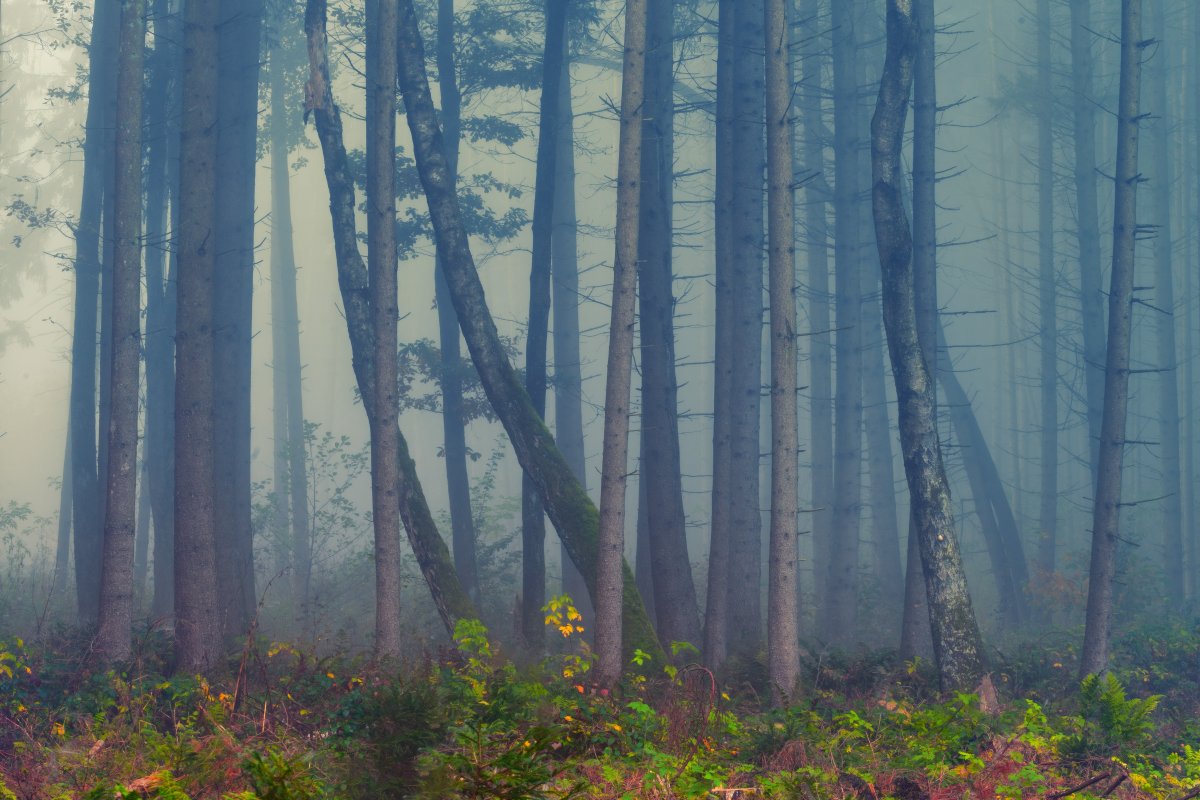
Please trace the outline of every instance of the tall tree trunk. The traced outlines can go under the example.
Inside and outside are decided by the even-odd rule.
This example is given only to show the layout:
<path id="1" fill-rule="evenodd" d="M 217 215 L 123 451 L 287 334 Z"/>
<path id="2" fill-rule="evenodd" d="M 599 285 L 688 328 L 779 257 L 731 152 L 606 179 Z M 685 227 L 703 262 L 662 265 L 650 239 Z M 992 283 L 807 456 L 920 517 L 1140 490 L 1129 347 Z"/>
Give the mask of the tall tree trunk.
<path id="1" fill-rule="evenodd" d="M 147 100 L 148 132 L 146 230 L 146 411 L 145 456 L 153 524 L 154 591 L 150 612 L 155 619 L 170 620 L 174 607 L 174 476 L 175 438 L 174 415 L 177 248 L 168 248 L 168 231 L 179 231 L 180 120 L 182 115 L 182 12 L 178 3 L 155 0 L 152 9 L 155 46 L 151 62 L 152 78 Z M 168 249 L 170 253 L 170 272 L 168 276 Z"/>
<path id="2" fill-rule="evenodd" d="M 765 5 L 766 99 L 767 142 L 769 280 L 771 335 L 771 427 L 772 431 L 771 508 L 768 606 L 768 658 L 773 697 L 777 703 L 793 698 L 800 674 L 798 586 L 798 444 L 796 322 L 793 170 L 792 156 L 790 31 L 786 0 L 768 0 Z"/>
<path id="3" fill-rule="evenodd" d="M 1040 426 L 1040 503 L 1038 560 L 1040 569 L 1049 576 L 1055 569 L 1058 488 L 1057 339 L 1055 254 L 1054 245 L 1053 121 L 1055 110 L 1051 56 L 1051 24 L 1049 0 L 1038 0 L 1038 87 L 1039 97 L 1038 126 L 1039 264 Z"/>
<path id="4" fill-rule="evenodd" d="M 1163 502 L 1163 561 L 1167 608 L 1176 608 L 1184 595 L 1184 580 L 1180 424 L 1173 274 L 1172 194 L 1171 131 L 1173 116 L 1168 101 L 1167 83 L 1171 78 L 1170 51 L 1167 46 L 1168 26 L 1163 0 L 1152 0 L 1153 32 L 1157 47 L 1149 66 L 1151 72 L 1149 105 L 1156 116 L 1151 133 L 1152 139 L 1151 187 L 1154 212 L 1157 228 L 1154 240 L 1155 282 L 1154 299 L 1157 347 L 1159 439 L 1161 443 L 1161 494 L 1165 495 Z"/>
<path id="5" fill-rule="evenodd" d="M 114 182 L 113 346 L 111 368 L 111 427 L 105 432 L 109 441 L 99 626 L 95 642 L 99 658 L 112 662 L 124 662 L 131 656 L 134 601 L 134 560 L 137 501 L 137 453 L 140 389 L 142 185 L 142 142 L 145 33 L 145 0 L 123 0 L 121 7 L 116 98 L 118 128 L 115 135 Z"/>
<path id="6" fill-rule="evenodd" d="M 731 651 L 748 654 L 758 651 L 762 638 L 761 588 L 762 584 L 762 515 L 760 507 L 760 429 L 762 376 L 764 212 L 765 181 L 765 62 L 763 50 L 764 0 L 746 0 L 739 4 L 735 24 L 734 102 L 733 145 L 738 165 L 732 176 L 732 229 L 733 303 L 731 408 L 732 421 L 730 456 L 731 471 L 728 626 L 728 640 Z"/>
<path id="7" fill-rule="evenodd" d="M 544 418 L 547 384 L 546 369 L 549 315 L 555 180 L 557 157 L 558 122 L 557 115 L 565 47 L 567 0 L 545 0 L 545 33 L 532 232 L 532 256 L 526 360 L 525 387 L 538 414 Z M 522 600 L 521 629 L 526 644 L 535 653 L 542 649 L 544 642 L 544 623 L 541 610 L 545 603 L 545 514 L 535 486 L 528 475 L 522 477 Z"/>
<path id="8" fill-rule="evenodd" d="M 56 545 L 53 584 L 53 593 L 60 597 L 67 589 L 67 571 L 69 567 L 72 524 L 72 504 L 73 500 L 71 458 L 72 456 L 70 422 L 68 417 L 68 427 L 64 449 L 64 456 L 58 518 L 58 532 Z"/>
<path id="9" fill-rule="evenodd" d="M 560 94 L 558 144 L 555 197 L 555 214 L 552 244 L 552 291 L 555 421 L 555 439 L 572 473 L 586 492 L 586 458 L 582 411 L 582 368 L 580 350 L 579 303 L 579 283 L 575 178 L 573 107 L 568 59 L 564 58 Z M 572 598 L 590 627 L 592 611 L 583 577 L 571 561 L 564 544 L 560 544 L 562 571 L 562 590 Z"/>
<path id="10" fill-rule="evenodd" d="M 214 380 L 215 515 L 217 528 L 217 563 L 222 633 L 227 638 L 246 633 L 256 605 L 251 515 L 250 434 L 252 299 L 254 261 L 255 175 L 257 140 L 257 109 L 263 0 L 222 0 L 219 34 L 218 191 L 216 242 L 217 251 L 213 290 Z"/>
<path id="11" fill-rule="evenodd" d="M 271 56 L 271 242 L 272 338 L 275 420 L 275 466 L 278 513 L 282 518 L 281 532 L 291 548 L 293 604 L 304 630 L 310 621 L 309 596 L 312 569 L 308 490 L 297 289 L 297 267 L 294 249 L 290 181 L 287 145 L 287 111 L 284 101 L 285 88 L 282 50 L 277 47 Z"/>
<path id="12" fill-rule="evenodd" d="M 185 4 L 183 92 L 184 98 L 181 138 L 177 332 L 176 337 L 175 426 L 176 433 L 174 554 L 176 669 L 185 674 L 202 673 L 216 664 L 221 647 L 219 619 L 213 612 L 219 607 L 216 566 L 213 423 L 214 341 L 212 319 L 215 248 L 217 168 L 218 44 L 219 0 L 190 0 Z"/>
<path id="13" fill-rule="evenodd" d="M 105 125 L 104 107 L 115 85 L 117 8 L 113 4 L 97 1 L 94 12 L 89 70 L 89 102 L 85 127 L 84 164 L 79 221 L 75 230 L 76 245 L 70 414 L 75 570 L 78 618 L 85 624 L 95 622 L 99 604 L 103 525 L 97 457 L 96 407 L 97 337 L 101 270 L 100 239 L 104 190 L 104 162 L 111 154 L 111 129 Z"/>
<path id="14" fill-rule="evenodd" d="M 712 477 L 709 560 L 704 633 L 704 660 L 710 667 L 717 668 L 726 660 L 729 644 L 729 563 L 732 533 L 731 509 L 733 401 L 733 252 L 734 100 L 735 28 L 737 12 L 735 0 L 719 0 L 716 111 L 715 176 L 715 334 L 714 357 Z"/>
<path id="15" fill-rule="evenodd" d="M 149 470 L 148 463 L 143 455 L 139 472 L 135 538 L 132 577 L 135 610 L 140 611 L 144 605 L 144 598 L 149 569 L 149 544 L 151 528 L 152 511 L 150 502 L 149 479 Z"/>
<path id="16" fill-rule="evenodd" d="M 1121 0 L 1121 56 L 1115 184 L 1113 254 L 1109 300 L 1105 385 L 1096 494 L 1094 502 L 1088 596 L 1083 649 L 1080 664 L 1080 676 L 1103 673 L 1107 668 L 1111 623 L 1121 490 L 1121 475 L 1127 416 L 1135 243 L 1137 223 L 1138 145 L 1139 136 L 1141 60 L 1146 43 L 1142 39 L 1142 0 Z"/>
<path id="17" fill-rule="evenodd" d="M 639 483 L 646 486 L 644 494 L 650 549 L 658 635 L 663 641 L 701 642 L 701 626 L 687 543 L 680 459 L 675 343 L 672 246 L 673 242 L 674 123 L 673 6 L 671 0 L 649 0 L 645 90 L 646 109 L 642 133 L 638 278 L 640 286 L 641 447 L 642 457 Z"/>
<path id="18" fill-rule="evenodd" d="M 598 513 L 579 482 L 575 479 L 508 360 L 486 302 L 452 185 L 424 65 L 424 48 L 411 0 L 401 0 L 400 53 L 400 79 L 417 165 L 437 239 L 446 267 L 447 281 L 465 339 L 489 402 L 504 426 L 522 468 L 534 478 L 547 511 L 571 557 L 586 579 L 594 601 L 597 593 Z M 624 568 L 623 624 L 626 653 L 638 647 L 661 659 L 664 655 L 647 618 L 630 570 Z M 309 0 L 309 30 L 314 31 L 313 14 L 323 12 L 322 0 Z"/>
<path id="19" fill-rule="evenodd" d="M 856 638 L 859 543 L 861 506 L 862 405 L 861 353 L 863 344 L 860 264 L 858 159 L 860 142 L 858 127 L 855 7 L 853 0 L 833 3 L 833 46 L 835 186 L 834 190 L 837 348 L 835 410 L 836 417 L 834 465 L 833 536 L 822 616 L 822 639 L 841 647 L 850 646 Z"/>
<path id="20" fill-rule="evenodd" d="M 1090 468 L 1093 487 L 1095 483 L 1103 400 L 1104 372 L 1104 321 L 1098 203 L 1095 172 L 1097 163 L 1095 133 L 1095 103 L 1093 87 L 1094 65 L 1091 44 L 1095 34 L 1092 29 L 1090 0 L 1070 0 L 1074 137 L 1074 170 L 1079 268 L 1079 289 L 1081 309 Z"/>
<path id="21" fill-rule="evenodd" d="M 398 333 L 395 170 L 397 42 L 397 0 L 371 0 L 368 6 L 367 45 L 367 212 L 368 264 L 371 318 L 373 323 L 376 378 L 370 400 L 372 507 L 375 536 L 376 587 L 376 624 L 375 655 L 380 658 L 398 658 L 401 652 L 400 586 L 401 582 L 400 517 L 397 502 L 400 454 L 398 435 L 399 404 L 397 366 Z"/>
<path id="22" fill-rule="evenodd" d="M 814 36 L 809 38 L 802 60 L 802 89 L 801 112 L 803 117 L 805 166 L 814 177 L 805 184 L 805 216 L 809 330 L 810 462 L 813 579 L 812 596 L 818 605 L 825 596 L 827 572 L 831 550 L 833 475 L 833 398 L 829 266 L 829 250 L 827 205 L 830 195 L 825 173 L 825 122 L 823 112 L 824 93 L 822 63 L 828 54 L 822 38 Z M 819 7 L 813 3 L 812 21 L 817 22 Z"/>
<path id="23" fill-rule="evenodd" d="M 896 496 L 892 434 L 886 389 L 885 346 L 880 305 L 872 290 L 872 298 L 864 312 L 864 337 L 863 382 L 864 424 L 869 456 L 868 465 L 871 489 L 872 540 L 876 577 L 879 582 L 879 605 L 885 615 L 902 611 L 904 591 L 903 559 L 901 553 Z M 898 613 L 884 622 L 892 627 L 901 621 Z M 878 287 L 879 281 L 873 278 L 872 282 Z"/>
<path id="24" fill-rule="evenodd" d="M 961 563 L 949 492 L 936 429 L 933 379 L 926 363 L 917 329 L 917 298 L 914 285 L 913 244 L 902 200 L 901 153 L 917 40 L 917 21 L 924 0 L 887 0 L 887 53 L 871 132 L 874 222 L 883 275 L 884 317 L 899 405 L 901 443 L 925 579 L 935 657 L 944 690 L 973 689 L 984 673 L 981 641 Z"/>
<path id="25" fill-rule="evenodd" d="M 435 264 L 435 294 L 438 314 L 441 374 L 443 437 L 454 560 L 459 579 L 474 603 L 480 602 L 475 526 L 472 514 L 469 479 L 467 470 L 466 425 L 463 408 L 462 366 L 458 320 L 446 286 L 443 267 L 439 256 Z M 461 96 L 458 86 L 454 49 L 455 39 L 454 0 L 438 0 L 437 57 L 443 128 L 452 178 L 456 181 L 461 131 Z"/>
<path id="26" fill-rule="evenodd" d="M 327 57 L 326 6 L 325 0 L 307 0 L 304 23 L 311 71 L 306 86 L 306 109 L 314 114 L 323 157 L 330 207 L 339 285 L 352 352 L 352 365 L 362 398 L 376 397 L 375 333 L 369 300 L 369 275 L 358 248 L 355 214 L 356 205 L 353 180 L 343 142 L 340 113 L 333 100 Z M 396 427 L 400 453 L 398 491 L 399 512 L 411 546 L 444 626 L 452 633 L 458 620 L 479 616 L 457 578 L 450 553 L 439 533 L 424 495 L 405 439 Z M 412 6 L 404 1 L 401 10 L 402 29 L 412 22 Z M 433 102 L 426 92 L 422 113 L 434 118 Z M 404 63 L 407 44 L 402 41 L 397 48 L 399 62 Z M 445 166 L 445 155 L 440 141 L 436 143 L 437 154 Z M 447 190 L 453 199 L 453 186 L 448 184 Z M 407 103 L 407 110 L 412 113 L 412 103 Z"/>
<path id="27" fill-rule="evenodd" d="M 607 363 L 602 472 L 594 598 L 596 618 L 597 682 L 611 688 L 619 678 L 622 670 L 622 596 L 624 591 L 623 560 L 632 360 L 635 322 L 641 174 L 648 6 L 646 0 L 629 0 L 626 6 L 617 184 L 617 206 L 612 307 Z"/>

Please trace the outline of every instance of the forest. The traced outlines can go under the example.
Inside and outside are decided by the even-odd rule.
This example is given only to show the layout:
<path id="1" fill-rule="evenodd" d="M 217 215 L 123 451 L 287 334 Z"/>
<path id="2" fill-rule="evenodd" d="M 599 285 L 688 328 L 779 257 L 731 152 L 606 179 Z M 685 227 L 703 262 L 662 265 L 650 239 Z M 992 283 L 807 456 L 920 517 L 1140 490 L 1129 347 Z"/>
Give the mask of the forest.
<path id="1" fill-rule="evenodd" d="M 0 799 L 314 800 L 318 798 L 701 799 L 1200 798 L 1200 401 L 1200 2 L 1178 0 L 0 0 L 0 715 Z"/>

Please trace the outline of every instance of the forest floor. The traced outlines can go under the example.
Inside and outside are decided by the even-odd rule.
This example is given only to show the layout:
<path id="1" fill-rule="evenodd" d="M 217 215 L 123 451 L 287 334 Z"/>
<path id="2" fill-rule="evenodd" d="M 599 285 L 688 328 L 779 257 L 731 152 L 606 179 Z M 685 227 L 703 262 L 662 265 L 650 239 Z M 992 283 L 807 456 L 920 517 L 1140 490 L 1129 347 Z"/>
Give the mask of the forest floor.
<path id="1" fill-rule="evenodd" d="M 456 646 L 386 670 L 356 657 L 320 657 L 288 645 L 250 641 L 219 678 L 167 677 L 167 643 L 153 634 L 142 639 L 136 661 L 117 671 L 89 667 L 85 643 L 66 633 L 35 646 L 14 639 L 0 643 L 0 798 L 263 798 L 274 800 L 321 798 L 894 798 L 901 800 L 968 798 L 1191 798 L 1200 796 L 1200 627 L 1180 619 L 1126 635 L 1115 646 L 1114 669 L 1108 680 L 1077 682 L 1073 648 L 1046 644 L 1078 641 L 1077 631 L 1060 632 L 992 655 L 997 696 L 939 695 L 930 665 L 881 652 L 848 659 L 824 653 L 806 663 L 804 695 L 789 707 L 770 710 L 764 670 L 757 658 L 734 663 L 720 680 L 679 653 L 680 665 L 654 665 L 639 655 L 619 691 L 599 691 L 588 681 L 589 656 L 571 619 L 552 615 L 551 626 L 564 634 L 562 653 L 520 667 L 493 651 L 481 625 L 460 625 Z"/>

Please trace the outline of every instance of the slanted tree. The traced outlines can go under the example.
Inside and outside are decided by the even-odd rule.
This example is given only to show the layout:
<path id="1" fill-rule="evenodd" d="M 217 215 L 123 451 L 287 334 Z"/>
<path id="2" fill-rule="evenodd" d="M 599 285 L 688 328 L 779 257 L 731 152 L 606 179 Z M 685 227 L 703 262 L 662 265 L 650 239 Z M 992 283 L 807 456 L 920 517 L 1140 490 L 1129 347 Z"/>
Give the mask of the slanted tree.
<path id="1" fill-rule="evenodd" d="M 139 392 L 142 201 L 142 113 L 145 36 L 145 0 L 125 0 L 121 3 L 116 94 L 118 128 L 115 138 L 115 197 L 111 208 L 114 214 L 113 329 L 110 430 L 104 432 L 109 441 L 99 621 L 96 643 L 98 656 L 106 661 L 121 662 L 131 657 L 133 605 Z"/>
<path id="2" fill-rule="evenodd" d="M 901 156 L 909 96 L 912 88 L 919 5 L 930 0 L 887 0 L 887 50 L 871 133 L 873 205 L 877 245 L 883 274 L 884 320 L 898 401 L 900 437 L 925 582 L 935 656 L 943 689 L 959 691 L 975 687 L 984 674 L 982 645 L 961 562 L 949 492 L 936 429 L 933 376 L 926 363 L 917 331 L 917 298 L 914 291 L 913 242 L 903 201 Z"/>
<path id="3" fill-rule="evenodd" d="M 183 93 L 188 99 L 183 108 L 181 146 L 175 406 L 176 453 L 175 466 L 175 545 L 174 549 L 176 669 L 184 673 L 202 673 L 216 664 L 221 648 L 219 617 L 213 611 L 220 607 L 218 597 L 214 508 L 213 381 L 213 289 L 215 261 L 216 194 L 219 0 L 189 0 L 185 7 Z"/>

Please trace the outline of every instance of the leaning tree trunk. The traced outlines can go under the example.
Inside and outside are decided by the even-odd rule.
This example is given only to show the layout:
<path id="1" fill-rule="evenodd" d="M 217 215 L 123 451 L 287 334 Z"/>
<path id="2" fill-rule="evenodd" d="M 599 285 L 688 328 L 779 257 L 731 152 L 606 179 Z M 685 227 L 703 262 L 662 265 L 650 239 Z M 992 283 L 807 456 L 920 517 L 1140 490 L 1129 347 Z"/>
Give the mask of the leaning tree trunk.
<path id="1" fill-rule="evenodd" d="M 1145 46 L 1141 31 L 1142 0 L 1122 0 L 1120 87 L 1119 91 L 1112 264 L 1109 298 L 1105 386 L 1096 494 L 1094 503 L 1088 596 L 1083 647 L 1080 664 L 1080 676 L 1106 672 L 1110 637 L 1121 490 L 1121 477 L 1128 404 L 1135 242 L 1137 224 L 1138 144 L 1139 136 L 1141 60 Z"/>
<path id="2" fill-rule="evenodd" d="M 687 542 L 680 459 L 672 276 L 674 151 L 673 137 L 674 35 L 672 0 L 649 0 L 645 89 L 646 104 L 641 159 L 639 258 L 638 262 L 641 387 L 641 465 L 638 482 L 645 487 L 641 498 L 646 504 L 646 517 L 658 634 L 663 641 L 701 642 L 701 625 Z"/>
<path id="3" fill-rule="evenodd" d="M 887 0 L 887 53 L 872 127 L 873 205 L 877 243 L 883 274 L 884 319 L 899 404 L 900 437 L 926 585 L 935 657 L 944 690 L 972 689 L 983 676 L 984 667 L 981 641 L 962 567 L 949 492 L 936 429 L 933 381 L 918 338 L 913 266 L 913 243 L 902 198 L 901 156 L 916 45 L 915 5 L 930 0 Z"/>
<path id="4" fill-rule="evenodd" d="M 116 94 L 118 128 L 115 137 L 115 194 L 114 198 L 113 331 L 110 430 L 102 432 L 109 440 L 99 625 L 95 643 L 99 658 L 109 662 L 124 662 L 131 656 L 134 583 L 135 520 L 137 504 L 137 453 L 139 402 L 142 199 L 142 119 L 145 36 L 145 0 L 125 0 L 121 5 Z"/>
<path id="5" fill-rule="evenodd" d="M 712 470 L 709 560 L 704 635 L 704 662 L 715 669 L 726 660 L 729 642 L 729 559 L 731 543 L 731 491 L 732 399 L 733 355 L 732 350 L 733 304 L 732 281 L 733 231 L 732 226 L 734 158 L 733 132 L 734 112 L 733 82 L 735 42 L 734 37 L 737 9 L 734 0 L 720 0 L 719 5 L 716 107 L 714 235 L 715 239 L 715 318 Z"/>
<path id="6" fill-rule="evenodd" d="M 326 181 L 329 193 L 338 279 L 352 351 L 352 364 L 360 393 L 365 398 L 375 396 L 375 333 L 371 317 L 368 270 L 359 252 L 355 216 L 356 204 L 353 179 L 343 142 L 340 113 L 333 100 L 327 58 L 326 7 L 324 0 L 309 0 L 306 6 L 305 24 L 310 70 L 306 92 L 308 109 L 314 116 L 323 156 Z M 397 431 L 400 451 L 398 497 L 401 520 L 440 617 L 448 632 L 452 633 L 458 619 L 478 617 L 469 597 L 458 580 L 449 551 L 439 533 L 423 493 L 404 436 Z M 397 48 L 403 61 L 404 42 Z M 434 114 L 431 102 L 427 113 Z"/>
<path id="7" fill-rule="evenodd" d="M 215 261 L 216 191 L 218 76 L 218 25 L 220 0 L 190 0 L 186 5 L 183 84 L 184 105 L 181 136 L 180 196 L 178 270 L 178 327 L 176 337 L 175 428 L 176 434 L 175 487 L 175 625 L 177 670 L 184 673 L 202 673 L 216 664 L 220 651 L 220 623 L 213 610 L 218 608 L 213 469 L 213 345 L 212 314 Z"/>
<path id="8" fill-rule="evenodd" d="M 451 537 L 455 566 L 460 581 L 476 605 L 480 602 L 480 594 L 476 546 L 476 534 L 471 505 L 470 486 L 467 468 L 466 423 L 463 406 L 462 365 L 458 320 L 446 286 L 443 267 L 438 257 L 435 262 L 435 293 L 439 330 L 444 455 L 452 533 Z M 446 136 L 447 153 L 452 179 L 456 181 L 461 129 L 461 94 L 458 86 L 455 53 L 454 0 L 438 0 L 437 59 L 443 128 Z"/>
<path id="9" fill-rule="evenodd" d="M 770 545 L 768 599 L 768 662 L 774 702 L 781 703 L 794 698 L 800 674 L 798 589 L 798 442 L 795 265 L 791 105 L 790 56 L 787 0 L 767 0 L 765 7 L 766 92 L 769 279 L 771 350 L 771 424 L 772 444 Z"/>
<path id="10" fill-rule="evenodd" d="M 400 81 L 418 168 L 446 271 L 447 281 L 465 339 L 489 401 L 504 426 L 523 469 L 534 478 L 547 511 L 571 558 L 584 576 L 594 600 L 597 590 L 598 513 L 580 483 L 575 479 L 508 360 L 484 296 L 453 187 L 425 71 L 423 44 L 411 0 L 401 0 L 400 51 Z M 663 654 L 633 583 L 632 572 L 623 569 L 623 628 L 626 653 L 638 647 L 659 657 Z M 319 14 L 319 23 L 324 21 L 322 0 L 309 0 L 309 15 Z M 320 84 L 326 95 L 328 81 Z M 317 30 L 310 20 L 310 31 Z"/>
<path id="11" fill-rule="evenodd" d="M 545 8 L 545 33 L 532 232 L 532 250 L 526 359 L 525 387 L 539 416 L 545 417 L 547 379 L 546 368 L 549 318 L 551 297 L 550 290 L 555 181 L 558 129 L 557 111 L 565 49 L 567 0 L 547 0 Z M 528 475 L 522 475 L 522 578 L 521 629 L 525 644 L 535 652 L 540 651 L 544 643 L 542 609 L 545 603 L 545 515 L 536 487 Z"/>

